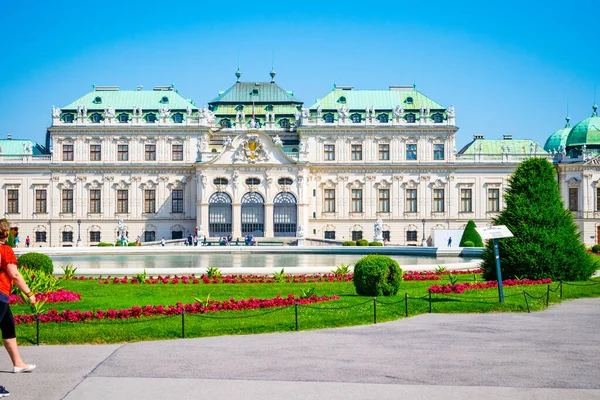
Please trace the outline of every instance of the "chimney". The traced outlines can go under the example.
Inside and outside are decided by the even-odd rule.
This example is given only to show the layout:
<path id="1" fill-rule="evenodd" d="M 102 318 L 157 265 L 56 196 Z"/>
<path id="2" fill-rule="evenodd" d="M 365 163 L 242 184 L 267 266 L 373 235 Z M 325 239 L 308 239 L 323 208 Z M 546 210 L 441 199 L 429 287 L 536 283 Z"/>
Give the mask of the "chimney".
<path id="1" fill-rule="evenodd" d="M 506 140 L 512 140 L 512 134 L 505 134 L 504 136 L 503 134 L 503 139 Z"/>
<path id="2" fill-rule="evenodd" d="M 484 139 L 484 135 L 482 134 L 475 134 L 473 137 L 474 140 L 480 139 Z"/>

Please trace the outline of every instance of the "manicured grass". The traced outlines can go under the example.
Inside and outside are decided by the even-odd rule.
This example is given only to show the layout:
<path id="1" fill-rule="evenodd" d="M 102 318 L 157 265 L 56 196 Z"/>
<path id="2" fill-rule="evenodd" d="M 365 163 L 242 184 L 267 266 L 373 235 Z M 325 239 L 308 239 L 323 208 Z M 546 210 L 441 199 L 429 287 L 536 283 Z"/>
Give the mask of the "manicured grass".
<path id="1" fill-rule="evenodd" d="M 356 295 L 352 282 L 293 284 L 289 283 L 255 284 L 136 284 L 100 285 L 95 281 L 63 281 L 62 288 L 80 293 L 82 297 L 81 302 L 48 304 L 45 308 L 61 311 L 66 309 L 87 311 L 129 308 L 135 306 L 158 305 L 173 305 L 178 302 L 193 303 L 195 298 L 217 300 L 257 298 L 271 298 L 281 295 L 293 294 L 300 298 L 303 289 L 315 287 L 317 296 L 338 294 L 342 299 L 298 307 L 300 330 L 367 324 L 373 324 L 373 298 Z M 107 320 L 75 323 L 40 323 L 40 343 L 53 344 L 76 343 L 108 343 L 180 338 L 182 333 L 182 315 L 164 317 L 149 317 L 112 321 Z M 185 314 L 185 337 L 192 337 L 295 331 L 295 307 L 246 311 L 230 311 L 195 315 Z M 524 290 L 533 296 L 542 299 L 529 299 L 531 310 L 538 311 L 545 308 L 547 285 L 504 287 L 505 303 L 499 304 L 497 289 L 467 291 L 463 294 L 441 295 L 432 295 L 432 313 L 527 312 L 523 294 Z M 404 293 L 409 294 L 408 307 L 410 316 L 429 312 L 429 296 L 427 290 L 430 285 L 448 283 L 448 277 L 444 276 L 442 281 L 403 281 L 398 296 L 378 298 L 377 311 L 377 323 L 405 317 Z M 563 285 L 563 300 L 587 297 L 600 297 L 600 283 L 600 278 L 591 281 L 574 283 L 583 286 Z M 16 331 L 21 344 L 36 343 L 36 325 L 18 325 Z M 13 314 L 30 313 L 30 307 L 23 305 L 12 305 Z M 558 292 L 550 292 L 550 305 L 561 301 Z M 459 275 L 459 282 L 473 282 L 474 275 Z M 555 290 L 559 283 L 554 283 L 550 287 Z"/>

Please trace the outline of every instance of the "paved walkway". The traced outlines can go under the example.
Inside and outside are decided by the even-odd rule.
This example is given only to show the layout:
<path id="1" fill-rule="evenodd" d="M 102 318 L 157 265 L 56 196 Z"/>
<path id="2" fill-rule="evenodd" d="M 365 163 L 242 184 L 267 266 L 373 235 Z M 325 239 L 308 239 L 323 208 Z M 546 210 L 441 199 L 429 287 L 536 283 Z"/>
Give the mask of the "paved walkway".
<path id="1" fill-rule="evenodd" d="M 11 399 L 225 399 L 299 399 L 475 399 L 600 399 L 600 299 L 585 299 L 563 303 L 539 313 L 441 314 L 426 314 L 392 322 L 364 326 L 313 331 L 134 343 L 130 344 L 21 347 L 25 360 L 39 364 L 32 374 L 0 374 L 0 382 L 11 391 Z M 4 355 L 0 364 L 0 371 L 10 371 L 8 357 Z"/>

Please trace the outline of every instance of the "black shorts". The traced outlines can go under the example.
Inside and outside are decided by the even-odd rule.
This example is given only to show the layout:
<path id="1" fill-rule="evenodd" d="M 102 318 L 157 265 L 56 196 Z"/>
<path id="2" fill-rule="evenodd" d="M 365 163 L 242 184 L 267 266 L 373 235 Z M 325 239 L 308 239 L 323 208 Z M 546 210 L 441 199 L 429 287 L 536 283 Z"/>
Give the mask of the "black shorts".
<path id="1" fill-rule="evenodd" d="M 2 333 L 2 339 L 11 339 L 16 338 L 15 324 L 13 315 L 11 311 L 8 303 L 0 302 L 0 329 Z"/>

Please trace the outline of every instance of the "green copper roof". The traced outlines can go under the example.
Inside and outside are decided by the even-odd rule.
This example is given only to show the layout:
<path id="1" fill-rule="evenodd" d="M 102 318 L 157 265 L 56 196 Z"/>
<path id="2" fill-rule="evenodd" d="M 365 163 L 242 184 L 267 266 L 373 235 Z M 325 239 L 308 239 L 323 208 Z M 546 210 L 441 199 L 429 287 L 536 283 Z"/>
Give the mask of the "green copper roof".
<path id="1" fill-rule="evenodd" d="M 274 82 L 236 82 L 233 86 L 221 93 L 214 99 L 209 102 L 209 105 L 221 104 L 225 103 L 234 104 L 251 104 L 254 98 L 255 104 L 290 103 L 301 105 L 303 102 L 295 97 L 292 92 L 288 92 L 281 88 Z"/>
<path id="2" fill-rule="evenodd" d="M 600 145 L 600 118 L 597 114 L 598 105 L 593 105 L 594 112 L 590 118 L 585 119 L 574 126 L 569 134 L 566 145 L 568 147 L 573 147 L 587 145 L 585 146 L 596 145 Z"/>
<path id="3" fill-rule="evenodd" d="M 544 146 L 544 150 L 549 153 L 554 150 L 558 152 L 559 151 L 566 146 L 567 139 L 571 130 L 570 119 L 567 115 L 566 119 L 566 123 L 565 127 L 558 130 L 551 135 L 547 140 Z"/>
<path id="4" fill-rule="evenodd" d="M 24 154 L 24 145 L 27 144 L 31 146 L 32 152 L 33 155 L 37 155 L 48 154 L 45 147 L 35 142 L 30 140 L 10 139 L 0 139 L 0 147 L 3 149 L 0 153 L 0 157 L 5 156 L 16 155 L 20 156 Z"/>
<path id="5" fill-rule="evenodd" d="M 406 110 L 419 110 L 422 106 L 424 109 L 437 110 L 445 110 L 446 108 L 413 88 L 404 88 L 400 90 L 367 90 L 341 89 L 337 87 L 322 98 L 317 100 L 310 108 L 315 109 L 320 105 L 323 110 L 338 110 L 344 103 L 350 111 L 355 110 L 363 110 L 367 107 L 373 107 L 377 110 L 391 110 L 400 104 Z"/>
<path id="6" fill-rule="evenodd" d="M 103 110 L 110 105 L 116 110 L 132 110 L 134 106 L 141 107 L 143 111 L 150 110 L 157 110 L 165 106 L 172 110 L 186 110 L 189 105 L 194 110 L 198 110 L 192 101 L 183 97 L 175 90 L 95 90 L 60 109 L 65 110 L 77 110 L 77 106 L 86 106 L 88 110 Z M 165 96 L 168 101 L 162 101 Z M 97 97 L 101 98 L 98 103 Z"/>
<path id="7" fill-rule="evenodd" d="M 500 155 L 505 153 L 502 146 L 509 146 L 509 154 L 514 155 L 527 155 L 531 154 L 532 145 L 535 153 L 540 155 L 548 153 L 543 149 L 534 141 L 527 139 L 522 140 L 492 139 L 476 139 L 463 147 L 458 153 L 463 155 L 476 154 L 480 153 L 486 155 Z"/>

